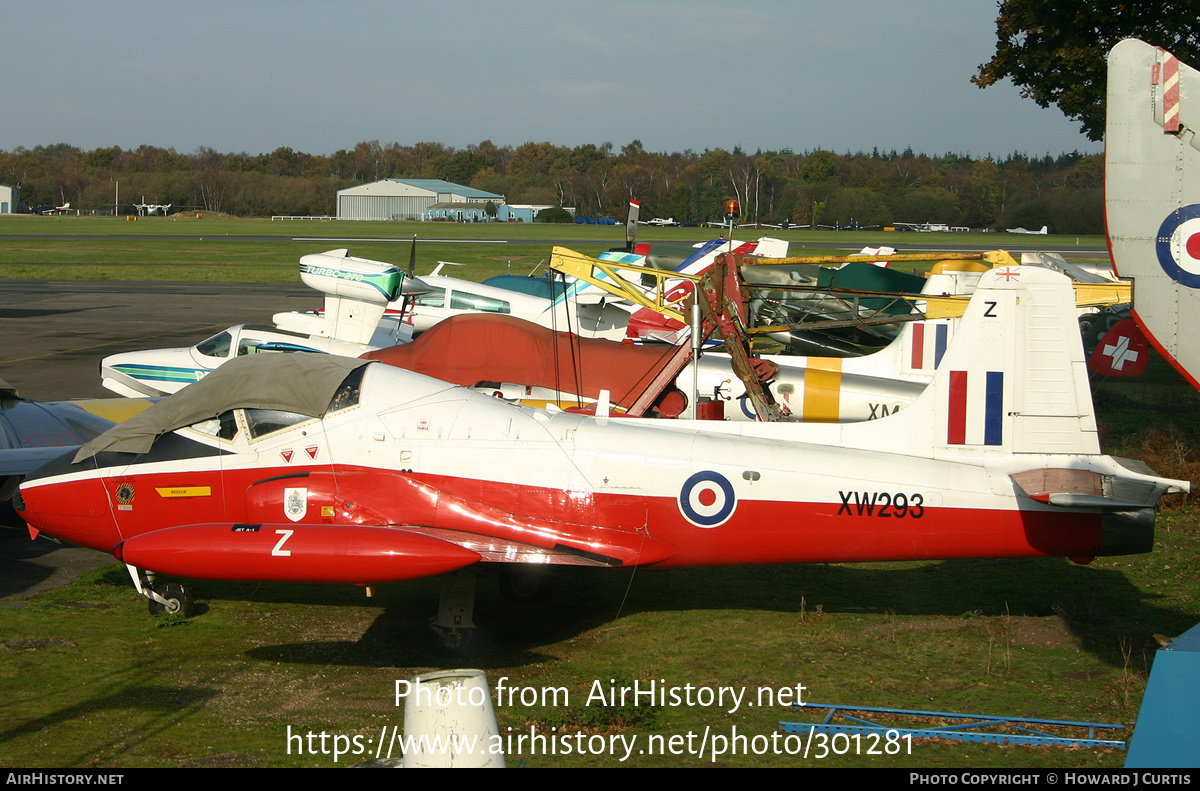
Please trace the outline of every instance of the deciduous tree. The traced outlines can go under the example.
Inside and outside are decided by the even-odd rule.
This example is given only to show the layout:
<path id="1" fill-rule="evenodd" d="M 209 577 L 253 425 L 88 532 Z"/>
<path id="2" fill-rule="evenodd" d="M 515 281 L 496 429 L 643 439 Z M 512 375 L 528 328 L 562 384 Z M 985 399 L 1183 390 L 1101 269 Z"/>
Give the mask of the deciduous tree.
<path id="1" fill-rule="evenodd" d="M 1024 95 L 1046 108 L 1055 103 L 1067 117 L 1079 121 L 1083 132 L 1094 141 L 1103 137 L 1107 52 L 1122 39 L 1135 36 L 1171 52 L 1185 62 L 1200 64 L 1200 17 L 1192 4 L 1157 0 L 1136 0 L 1132 3 L 1109 0 L 1002 0 L 999 7 L 996 51 L 991 60 L 981 65 L 971 81 L 983 88 L 1010 77 Z"/>

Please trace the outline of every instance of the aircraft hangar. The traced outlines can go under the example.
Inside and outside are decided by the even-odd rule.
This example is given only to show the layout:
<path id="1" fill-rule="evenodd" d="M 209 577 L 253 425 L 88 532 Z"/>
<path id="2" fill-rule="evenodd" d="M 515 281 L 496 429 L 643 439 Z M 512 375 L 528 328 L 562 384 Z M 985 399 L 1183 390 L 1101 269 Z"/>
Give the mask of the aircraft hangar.
<path id="1" fill-rule="evenodd" d="M 498 206 L 505 202 L 505 196 L 436 179 L 385 179 L 337 191 L 337 218 L 349 220 L 422 220 L 426 210 L 435 204 L 445 203 L 484 204 L 490 201 Z"/>
<path id="2" fill-rule="evenodd" d="M 20 201 L 19 194 L 19 187 L 13 187 L 0 185 L 0 214 L 10 214 L 17 213 Z"/>

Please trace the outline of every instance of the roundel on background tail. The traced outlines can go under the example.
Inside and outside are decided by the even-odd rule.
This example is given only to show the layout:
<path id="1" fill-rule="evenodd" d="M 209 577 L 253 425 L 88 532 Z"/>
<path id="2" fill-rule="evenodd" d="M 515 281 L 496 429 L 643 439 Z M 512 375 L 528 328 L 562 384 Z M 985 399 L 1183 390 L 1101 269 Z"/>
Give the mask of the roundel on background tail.
<path id="1" fill-rule="evenodd" d="M 1169 214 L 1160 227 L 1156 241 L 1156 252 L 1160 265 L 1174 281 L 1191 288 L 1200 288 L 1200 204 L 1193 204 L 1181 208 Z"/>
<path id="2" fill-rule="evenodd" d="M 757 416 L 750 406 L 750 397 L 749 392 L 741 396 L 738 400 L 740 408 L 745 417 L 751 420 L 756 420 Z"/>
<path id="3" fill-rule="evenodd" d="M 721 525 L 731 517 L 736 507 L 736 497 L 732 486 L 728 479 L 714 471 L 701 471 L 690 476 L 683 484 L 678 500 L 679 510 L 688 521 L 702 528 L 712 528 Z"/>

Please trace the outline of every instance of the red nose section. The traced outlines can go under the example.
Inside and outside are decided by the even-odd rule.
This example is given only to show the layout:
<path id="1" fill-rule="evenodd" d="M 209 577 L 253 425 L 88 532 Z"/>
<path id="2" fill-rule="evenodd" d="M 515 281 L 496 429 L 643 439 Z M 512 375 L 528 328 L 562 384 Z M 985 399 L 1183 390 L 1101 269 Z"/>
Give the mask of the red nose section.
<path id="1" fill-rule="evenodd" d="M 442 540 L 408 532 L 399 528 L 345 525 L 269 524 L 203 524 L 162 529 L 129 538 L 114 553 L 127 564 L 177 576 L 218 580 L 323 583 L 381 583 L 437 575 L 478 562 L 481 555 Z"/>
<path id="2" fill-rule="evenodd" d="M 20 489 L 17 501 L 18 514 L 33 528 L 65 541 L 107 552 L 121 541 L 121 535 L 114 520 L 107 496 L 100 480 L 93 478 L 36 485 L 24 484 Z"/>

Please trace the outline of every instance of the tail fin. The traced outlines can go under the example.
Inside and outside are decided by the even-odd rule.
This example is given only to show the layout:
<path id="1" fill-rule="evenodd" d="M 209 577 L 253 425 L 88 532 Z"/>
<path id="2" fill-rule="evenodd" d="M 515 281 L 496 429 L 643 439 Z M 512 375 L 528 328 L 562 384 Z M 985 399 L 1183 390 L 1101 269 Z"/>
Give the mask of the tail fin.
<path id="1" fill-rule="evenodd" d="M 847 373 L 886 378 L 926 380 L 931 377 L 948 349 L 959 322 L 957 317 L 910 322 L 903 326 L 894 341 L 878 352 L 842 361 L 842 370 Z M 921 292 L 925 296 L 967 295 L 974 291 L 979 280 L 988 267 L 978 262 L 951 259 L 938 263 L 927 278 Z M 925 303 L 917 299 L 917 306 L 924 310 Z"/>
<path id="2" fill-rule="evenodd" d="M 1163 50 L 1136 39 L 1127 39 L 1114 46 L 1109 57 L 1106 138 L 1106 225 L 1112 259 L 1119 275 L 1134 279 L 1134 316 L 1152 343 L 1195 386 L 1200 388 L 1200 345 L 1186 343 L 1200 324 L 1200 141 L 1195 130 L 1200 129 L 1200 73 Z"/>
<path id="3" fill-rule="evenodd" d="M 842 426 L 846 442 L 857 446 L 927 455 L 932 447 L 935 456 L 976 455 L 981 453 L 1098 454 L 1099 445 L 1081 338 L 1077 326 L 1074 292 L 1070 279 L 1058 273 L 1034 267 L 1003 267 L 984 272 L 929 387 L 907 408 L 885 420 Z"/>

